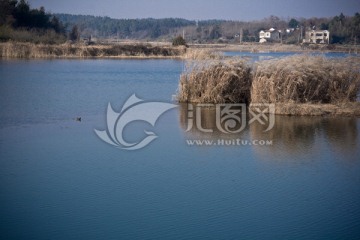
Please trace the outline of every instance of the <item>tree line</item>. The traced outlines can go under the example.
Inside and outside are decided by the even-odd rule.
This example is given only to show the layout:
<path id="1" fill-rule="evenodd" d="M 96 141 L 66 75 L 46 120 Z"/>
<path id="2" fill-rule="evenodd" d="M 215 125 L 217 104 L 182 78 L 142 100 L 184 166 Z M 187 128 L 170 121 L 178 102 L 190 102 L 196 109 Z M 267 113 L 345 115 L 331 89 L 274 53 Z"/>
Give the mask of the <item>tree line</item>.
<path id="1" fill-rule="evenodd" d="M 78 26 L 80 32 L 84 35 L 93 35 L 99 37 L 116 37 L 124 39 L 127 38 L 139 39 L 148 38 L 155 39 L 170 33 L 175 29 L 184 27 L 194 25 L 196 21 L 184 20 L 186 19 L 173 18 L 155 19 L 151 18 L 143 19 L 113 19 L 109 17 L 105 17 L 85 15 L 59 14 L 54 15 L 67 25 L 69 31 L 74 25 Z"/>
<path id="2" fill-rule="evenodd" d="M 66 28 L 59 19 L 55 16 L 45 12 L 45 8 L 43 7 L 36 9 L 32 9 L 27 1 L 23 0 L 18 1 L 16 0 L 0 0 L 0 40 L 3 41 L 10 40 L 35 42 L 56 43 L 64 42 L 66 39 L 65 35 L 66 33 Z"/>
<path id="3" fill-rule="evenodd" d="M 257 21 L 202 20 L 198 21 L 174 18 L 155 19 L 151 18 L 141 19 L 115 19 L 107 17 L 84 15 L 60 14 L 51 14 L 46 12 L 44 7 L 37 9 L 32 9 L 26 0 L 0 0 L 0 42 L 9 40 L 52 43 L 61 43 L 67 40 L 78 41 L 80 37 L 87 38 L 92 37 L 118 39 L 155 40 L 170 41 L 183 34 L 187 43 L 212 43 L 259 42 L 259 31 L 273 28 L 282 30 L 282 43 L 299 43 L 306 30 L 316 29 L 321 30 L 329 30 L 332 43 L 356 44 L 360 43 L 360 14 L 356 13 L 352 16 L 346 16 L 342 13 L 337 16 L 328 18 L 296 18 L 286 19 L 273 16 Z M 288 33 L 285 29 L 291 29 Z"/>
<path id="4" fill-rule="evenodd" d="M 68 28 L 69 32 L 73 26 L 78 26 L 79 32 L 85 36 L 94 36 L 104 38 L 161 40 L 170 41 L 176 37 L 184 34 L 187 42 L 209 43 L 214 42 L 236 42 L 240 41 L 240 36 L 242 42 L 259 42 L 259 31 L 272 28 L 276 28 L 283 31 L 283 43 L 296 43 L 300 42 L 300 36 L 305 36 L 304 31 L 313 29 L 322 30 L 329 30 L 331 33 L 331 43 L 351 43 L 360 42 L 360 14 L 357 13 L 353 16 L 346 16 L 342 13 L 338 16 L 327 18 L 297 18 L 286 19 L 275 16 L 271 16 L 258 21 L 239 21 L 217 20 L 208 20 L 194 21 L 183 19 L 175 18 L 155 19 L 151 18 L 143 19 L 114 19 L 106 17 L 83 15 L 59 14 L 55 14 Z M 286 29 L 291 29 L 292 32 L 286 33 Z"/>

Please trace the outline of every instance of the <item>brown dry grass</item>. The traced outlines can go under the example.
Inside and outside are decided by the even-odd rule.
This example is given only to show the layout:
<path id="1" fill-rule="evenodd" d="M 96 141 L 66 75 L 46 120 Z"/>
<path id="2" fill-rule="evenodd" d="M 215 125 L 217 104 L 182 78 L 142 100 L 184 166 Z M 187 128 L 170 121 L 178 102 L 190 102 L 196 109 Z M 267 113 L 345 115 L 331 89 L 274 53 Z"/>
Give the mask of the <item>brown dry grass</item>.
<path id="1" fill-rule="evenodd" d="M 358 62 L 353 59 L 331 59 L 320 56 L 297 55 L 278 59 L 259 62 L 256 67 L 251 90 L 251 101 L 255 103 L 328 103 L 351 102 L 356 100 L 360 87 L 360 76 Z"/>
<path id="2" fill-rule="evenodd" d="M 239 59 L 199 60 L 191 61 L 180 78 L 178 97 L 178 102 L 207 103 L 274 103 L 276 108 L 274 113 L 289 115 L 333 115 L 360 116 L 360 103 L 356 102 L 360 87 L 360 58 L 356 57 L 340 59 L 330 59 L 322 56 L 296 55 L 283 58 L 258 62 L 251 66 L 243 60 Z"/>
<path id="3" fill-rule="evenodd" d="M 257 103 L 344 103 L 356 101 L 357 95 L 360 89 L 360 58 L 331 59 L 320 56 L 298 55 L 277 59 L 258 62 L 252 68 L 247 63 L 240 59 L 195 61 L 189 63 L 186 70 L 181 76 L 180 81 L 178 99 L 181 102 L 212 103 L 237 102 L 244 102 L 249 103 L 251 93 L 251 102 Z"/>
<path id="4" fill-rule="evenodd" d="M 38 44 L 28 43 L 9 42 L 5 43 L 0 43 L 0 57 L 5 58 L 78 58 L 101 57 L 137 57 L 141 58 L 152 57 L 182 57 L 186 50 L 180 47 L 163 47 L 140 44 L 116 45 L 95 45 L 87 46 L 79 44 L 66 44 L 56 45 Z"/>
<path id="5" fill-rule="evenodd" d="M 177 98 L 179 102 L 210 103 L 248 103 L 250 100 L 250 89 L 252 76 L 251 72 L 251 68 L 245 61 L 238 59 L 232 59 L 230 60 L 219 60 L 197 61 L 188 63 L 186 71 L 180 76 L 179 92 L 178 93 Z"/>
<path id="6" fill-rule="evenodd" d="M 223 54 L 220 54 L 222 53 L 210 49 L 204 48 L 188 48 L 184 56 L 185 59 L 190 60 L 200 60 L 215 59 L 219 60 L 224 58 Z"/>

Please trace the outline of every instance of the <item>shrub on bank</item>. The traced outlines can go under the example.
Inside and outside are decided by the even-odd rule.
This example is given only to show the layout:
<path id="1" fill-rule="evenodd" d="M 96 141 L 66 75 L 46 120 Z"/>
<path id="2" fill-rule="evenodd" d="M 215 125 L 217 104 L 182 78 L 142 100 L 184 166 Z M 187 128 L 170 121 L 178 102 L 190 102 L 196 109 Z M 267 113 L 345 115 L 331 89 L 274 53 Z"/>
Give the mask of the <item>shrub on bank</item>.
<path id="1" fill-rule="evenodd" d="M 175 46 L 187 46 L 187 44 L 185 40 L 182 36 L 177 36 L 179 37 L 174 38 L 172 42 L 172 45 Z"/>
<path id="2" fill-rule="evenodd" d="M 10 40 L 17 42 L 21 42 L 34 43 L 39 44 L 37 43 L 50 44 L 61 44 L 65 42 L 66 40 L 65 36 L 61 34 L 57 33 L 52 29 L 34 29 L 30 30 L 24 29 L 18 28 L 20 29 L 14 29 L 5 25 L 1 26 L 0 27 L 0 42 L 6 42 Z"/>

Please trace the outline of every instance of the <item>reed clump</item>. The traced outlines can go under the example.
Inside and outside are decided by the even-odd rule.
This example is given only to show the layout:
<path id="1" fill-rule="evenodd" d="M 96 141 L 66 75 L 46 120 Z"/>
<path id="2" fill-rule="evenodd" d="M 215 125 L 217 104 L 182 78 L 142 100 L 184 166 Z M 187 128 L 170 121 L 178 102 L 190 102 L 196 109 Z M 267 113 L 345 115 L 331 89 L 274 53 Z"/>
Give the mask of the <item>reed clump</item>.
<path id="1" fill-rule="evenodd" d="M 335 104 L 346 102 L 352 102 L 356 101 L 360 86 L 360 82 L 359 61 L 355 59 L 331 59 L 320 56 L 296 55 L 290 57 L 260 62 L 256 64 L 251 90 L 251 102 L 256 103 L 329 103 Z"/>
<path id="2" fill-rule="evenodd" d="M 224 58 L 223 54 L 222 54 L 219 52 L 211 50 L 212 49 L 202 48 L 198 49 L 194 48 L 188 48 L 186 51 L 185 55 L 184 53 L 184 58 L 188 60 L 207 60 L 211 59 L 215 60 L 219 60 Z"/>
<path id="3" fill-rule="evenodd" d="M 251 64 L 241 59 L 195 60 L 188 63 L 185 71 L 181 74 L 177 98 L 179 102 L 206 103 L 248 103 L 252 109 L 252 103 L 275 103 L 275 114 L 288 115 L 327 115 L 360 116 L 360 103 L 356 102 L 360 91 L 360 58 L 356 57 L 348 58 L 326 58 L 322 56 L 300 55 L 271 60 L 266 60 Z"/>
<path id="4" fill-rule="evenodd" d="M 197 61 L 188 63 L 187 69 L 180 77 L 179 91 L 177 97 L 179 102 L 208 103 L 250 103 L 250 92 L 252 76 L 251 68 L 245 61 L 238 59 L 232 59 L 230 60 L 215 60 Z"/>

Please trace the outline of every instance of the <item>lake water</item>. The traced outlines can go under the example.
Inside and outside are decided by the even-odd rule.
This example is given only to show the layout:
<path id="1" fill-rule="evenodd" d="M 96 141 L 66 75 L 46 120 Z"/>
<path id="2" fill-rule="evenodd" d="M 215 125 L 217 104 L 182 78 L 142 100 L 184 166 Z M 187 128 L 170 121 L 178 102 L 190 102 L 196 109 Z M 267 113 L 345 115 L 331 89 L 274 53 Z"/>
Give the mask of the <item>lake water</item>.
<path id="1" fill-rule="evenodd" d="M 230 51 L 226 51 L 225 53 L 224 51 L 224 56 L 235 57 L 233 56 L 238 56 L 247 59 L 255 61 L 267 60 L 282 57 L 291 56 L 295 54 L 301 54 L 303 53 L 285 52 L 260 52 L 256 53 L 248 52 Z M 323 56 L 331 58 L 340 58 L 354 56 L 358 56 L 360 55 L 354 53 L 348 54 L 350 53 L 332 52 L 324 52 L 326 53 L 318 52 L 312 52 L 311 55 L 316 55 Z"/>
<path id="2" fill-rule="evenodd" d="M 144 136 L 144 129 L 154 131 L 159 137 L 142 149 L 134 151 L 123 150 L 105 143 L 95 134 L 94 129 L 106 129 L 106 109 L 109 101 L 117 113 L 132 94 L 147 101 L 159 101 L 171 103 L 172 95 L 176 93 L 179 77 L 184 65 L 183 61 L 171 60 L 0 60 L 0 239 L 358 239 L 360 235 L 360 119 L 340 117 L 333 118 L 276 116 L 273 129 L 264 133 L 264 126 L 255 122 L 237 134 L 226 134 L 216 129 L 214 121 L 216 115 L 212 108 L 202 111 L 203 128 L 214 128 L 213 133 L 206 133 L 195 127 L 186 133 L 189 109 L 187 105 L 181 105 L 163 114 L 154 126 L 137 123 L 124 132 L 127 138 L 136 139 Z M 235 139 L 246 141 L 269 141 L 273 145 L 231 145 L 226 142 Z M 212 141 L 218 144 L 209 146 L 190 144 L 188 140 Z M 78 122 L 73 119 L 82 116 L 82 121 Z"/>

